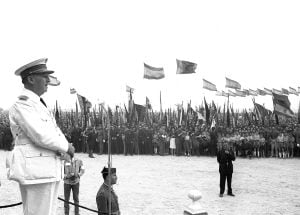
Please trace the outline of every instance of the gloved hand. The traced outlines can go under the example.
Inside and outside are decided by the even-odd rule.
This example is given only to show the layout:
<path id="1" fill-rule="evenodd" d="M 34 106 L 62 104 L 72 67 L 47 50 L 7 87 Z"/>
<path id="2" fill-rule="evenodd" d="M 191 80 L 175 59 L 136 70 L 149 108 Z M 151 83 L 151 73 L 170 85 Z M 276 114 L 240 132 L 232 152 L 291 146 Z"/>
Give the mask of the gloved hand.
<path id="1" fill-rule="evenodd" d="M 71 159 L 73 157 L 75 152 L 75 148 L 73 147 L 72 143 L 69 143 L 68 147 L 68 151 L 66 152 L 70 155 Z"/>

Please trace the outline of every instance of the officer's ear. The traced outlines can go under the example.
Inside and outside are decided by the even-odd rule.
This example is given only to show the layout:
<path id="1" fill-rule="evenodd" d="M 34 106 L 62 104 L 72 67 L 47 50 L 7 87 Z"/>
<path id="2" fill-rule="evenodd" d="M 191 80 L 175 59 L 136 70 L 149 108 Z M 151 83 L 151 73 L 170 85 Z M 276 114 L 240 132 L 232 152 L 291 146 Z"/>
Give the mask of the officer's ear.
<path id="1" fill-rule="evenodd" d="M 33 76 L 31 75 L 30 75 L 24 79 L 27 79 L 24 81 L 28 84 L 33 85 L 35 82 L 35 80 Z"/>

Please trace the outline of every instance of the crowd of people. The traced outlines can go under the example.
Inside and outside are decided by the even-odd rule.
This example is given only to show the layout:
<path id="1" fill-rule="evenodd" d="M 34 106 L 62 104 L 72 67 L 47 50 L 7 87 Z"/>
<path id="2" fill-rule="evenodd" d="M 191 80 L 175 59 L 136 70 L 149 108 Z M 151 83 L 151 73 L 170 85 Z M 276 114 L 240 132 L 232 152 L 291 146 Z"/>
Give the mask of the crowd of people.
<path id="1" fill-rule="evenodd" d="M 270 157 L 287 158 L 296 156 L 300 156 L 300 125 L 298 124 L 262 126 L 262 125 L 243 126 L 234 128 L 228 128 L 220 126 L 213 127 L 209 127 L 204 124 L 200 124 L 194 127 L 174 126 L 155 125 L 151 126 L 142 123 L 138 126 L 128 126 L 124 125 L 120 126 L 111 125 L 110 132 L 111 154 L 138 155 L 157 155 L 198 156 L 203 155 L 216 156 L 218 151 L 224 143 L 228 143 L 229 147 L 233 149 L 237 156 L 248 157 Z M 67 129 L 64 132 L 68 140 L 73 143 L 76 152 L 88 152 L 90 157 L 94 157 L 93 153 L 104 154 L 108 153 L 108 129 L 100 126 L 94 127 L 89 126 L 85 129 L 78 127 Z"/>

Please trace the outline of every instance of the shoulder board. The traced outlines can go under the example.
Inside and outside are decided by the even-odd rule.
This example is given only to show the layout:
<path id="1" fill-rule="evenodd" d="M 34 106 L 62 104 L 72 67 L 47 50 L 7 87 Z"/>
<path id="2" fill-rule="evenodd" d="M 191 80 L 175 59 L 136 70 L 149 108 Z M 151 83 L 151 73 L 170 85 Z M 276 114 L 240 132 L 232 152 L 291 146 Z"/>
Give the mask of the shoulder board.
<path id="1" fill-rule="evenodd" d="M 29 97 L 25 96 L 26 95 L 22 95 L 17 98 L 20 100 L 27 101 Z"/>

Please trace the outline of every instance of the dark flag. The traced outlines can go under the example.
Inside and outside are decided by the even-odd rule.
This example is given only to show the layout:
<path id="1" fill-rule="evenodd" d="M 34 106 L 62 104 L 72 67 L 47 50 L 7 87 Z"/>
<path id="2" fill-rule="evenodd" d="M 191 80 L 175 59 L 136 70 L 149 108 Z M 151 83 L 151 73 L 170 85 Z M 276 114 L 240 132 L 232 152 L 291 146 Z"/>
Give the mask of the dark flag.
<path id="1" fill-rule="evenodd" d="M 56 102 L 56 106 L 55 110 L 56 108 L 55 113 L 55 119 L 58 124 L 59 124 L 59 117 L 58 104 L 57 99 Z"/>
<path id="2" fill-rule="evenodd" d="M 195 73 L 196 67 L 197 69 L 197 64 L 195 63 L 190 62 L 176 59 L 177 63 L 177 70 L 176 74 L 188 74 Z"/>
<path id="3" fill-rule="evenodd" d="M 205 97 L 204 97 L 205 111 L 206 115 L 205 113 L 206 120 L 205 118 L 206 121 L 206 124 L 209 125 L 210 123 L 210 110 L 206 101 Z"/>
<path id="4" fill-rule="evenodd" d="M 138 121 L 143 122 L 145 118 L 146 112 L 146 107 L 142 105 L 136 104 L 134 104 L 136 112 L 137 112 Z"/>
<path id="5" fill-rule="evenodd" d="M 287 117 L 293 117 L 294 115 L 293 111 L 290 108 L 290 102 L 288 98 L 288 96 L 284 95 L 279 95 L 275 93 L 273 93 L 273 98 L 274 112 L 277 114 L 283 115 Z"/>

